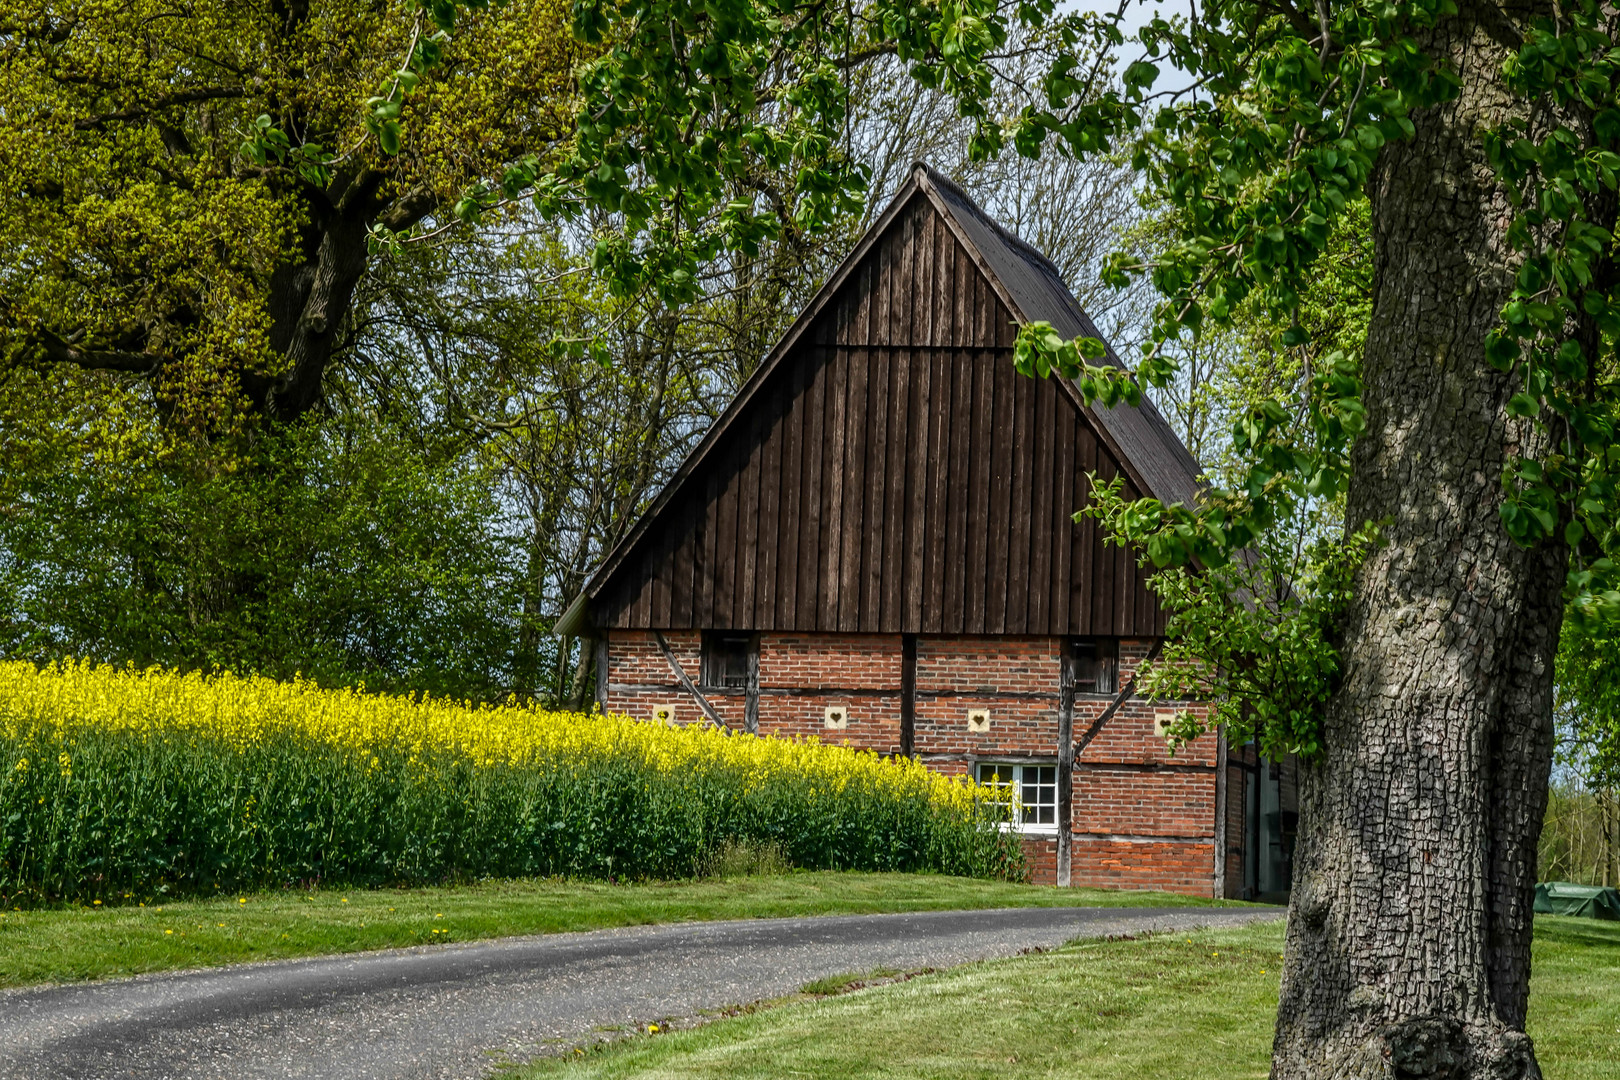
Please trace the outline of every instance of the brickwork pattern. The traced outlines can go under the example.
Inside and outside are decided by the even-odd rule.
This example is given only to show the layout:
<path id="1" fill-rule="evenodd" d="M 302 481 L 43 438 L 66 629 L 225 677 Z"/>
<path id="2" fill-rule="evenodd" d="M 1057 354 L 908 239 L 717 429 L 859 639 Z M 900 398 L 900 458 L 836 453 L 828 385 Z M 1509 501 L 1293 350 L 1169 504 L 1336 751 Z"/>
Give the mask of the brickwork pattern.
<path id="1" fill-rule="evenodd" d="M 917 650 L 917 700 L 913 750 L 924 757 L 942 754 L 984 756 L 1055 756 L 1057 743 L 1061 639 L 1045 637 L 1024 638 L 949 637 L 919 639 Z M 988 710 L 990 723 L 987 733 L 969 732 L 966 714 L 975 709 Z"/>
<path id="2" fill-rule="evenodd" d="M 1133 700 L 1123 705 L 1080 756 L 1075 773 L 1072 875 L 1074 884 L 1118 888 L 1155 888 L 1209 896 L 1214 866 L 1215 738 L 1209 735 L 1171 755 L 1158 729 L 1159 715 L 1187 705 Z M 1056 760 L 1062 639 L 1053 637 L 921 637 L 917 649 L 914 750 L 931 768 L 948 775 L 967 774 L 978 760 Z M 902 639 L 898 634 L 763 634 L 759 635 L 759 730 L 762 735 L 817 738 L 824 742 L 896 754 L 900 746 Z M 651 631 L 612 631 L 608 638 L 608 710 L 651 719 L 657 707 L 674 704 L 678 723 L 701 721 L 701 712 L 675 678 Z M 1026 862 L 1036 882 L 1055 882 L 1057 837 L 1032 833 L 1023 839 Z M 665 638 L 682 669 L 696 686 L 701 676 L 701 634 L 665 631 Z M 746 692 L 704 688 L 704 695 L 729 727 L 743 727 Z M 1076 699 L 1073 734 L 1079 738 L 1112 701 L 1112 695 L 1084 695 Z M 1120 686 L 1130 679 L 1151 649 L 1151 641 L 1123 641 L 1120 645 Z M 1241 772 L 1232 769 L 1229 800 L 1228 842 L 1242 844 Z M 975 708 L 989 711 L 990 725 L 985 733 L 968 731 L 967 713 Z M 847 727 L 835 731 L 824 726 L 829 705 L 847 711 Z M 1241 850 L 1228 858 L 1228 882 L 1241 882 Z"/>

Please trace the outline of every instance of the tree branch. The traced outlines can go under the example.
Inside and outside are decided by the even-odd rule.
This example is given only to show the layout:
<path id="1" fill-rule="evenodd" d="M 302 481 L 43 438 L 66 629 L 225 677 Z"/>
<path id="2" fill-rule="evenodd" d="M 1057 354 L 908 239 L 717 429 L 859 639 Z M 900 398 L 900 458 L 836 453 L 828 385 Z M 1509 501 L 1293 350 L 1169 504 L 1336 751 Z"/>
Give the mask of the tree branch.
<path id="1" fill-rule="evenodd" d="M 149 104 L 75 120 L 74 127 L 78 130 L 98 130 L 111 123 L 142 119 L 157 111 L 180 105 L 202 101 L 244 98 L 246 92 L 243 87 L 213 87 L 181 91 L 162 97 Z"/>
<path id="2" fill-rule="evenodd" d="M 74 364 L 85 370 L 107 370 L 146 374 L 155 371 L 162 363 L 163 357 L 155 353 L 129 351 L 121 349 L 83 349 L 73 342 L 42 327 L 35 331 L 36 342 L 46 358 L 53 362 Z"/>

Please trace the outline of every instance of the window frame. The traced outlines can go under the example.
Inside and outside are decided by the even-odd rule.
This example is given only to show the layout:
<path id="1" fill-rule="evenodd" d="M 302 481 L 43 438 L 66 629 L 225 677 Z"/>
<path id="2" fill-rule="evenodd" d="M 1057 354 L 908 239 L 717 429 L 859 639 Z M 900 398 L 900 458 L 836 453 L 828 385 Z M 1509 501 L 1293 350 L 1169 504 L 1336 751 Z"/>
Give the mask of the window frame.
<path id="1" fill-rule="evenodd" d="M 759 642 L 757 634 L 743 632 L 707 630 L 703 632 L 700 650 L 699 686 L 703 689 L 728 693 L 746 692 L 749 687 L 749 670 L 758 653 Z M 717 668 L 723 656 L 729 661 L 741 661 L 741 675 L 728 670 L 722 673 Z M 740 650 L 734 652 L 729 649 L 722 652 L 723 645 L 740 646 Z M 732 666 L 728 661 L 727 670 Z"/>
<path id="2" fill-rule="evenodd" d="M 983 784 L 982 771 L 986 769 L 1012 770 L 1012 778 L 1008 784 L 1014 798 L 1011 802 L 1011 819 L 1002 823 L 1002 829 L 1027 834 L 1056 834 L 1058 826 L 1057 762 L 1050 759 L 1018 761 L 996 759 L 975 761 L 972 774 L 976 782 Z M 1035 786 L 1038 795 L 1043 791 L 1050 791 L 1051 801 L 1033 803 L 1038 818 L 1040 808 L 1049 808 L 1052 820 L 1048 822 L 1026 820 L 1026 807 L 1023 802 L 1023 793 L 1030 782 L 1025 779 L 1025 770 L 1036 770 Z"/>
<path id="3" fill-rule="evenodd" d="M 1111 697 L 1117 694 L 1120 683 L 1119 637 L 1086 636 L 1069 638 L 1064 659 L 1064 678 L 1077 695 L 1092 697 Z M 1082 664 L 1089 662 L 1095 664 L 1096 676 L 1087 680 L 1082 679 Z M 1082 682 L 1090 682 L 1093 688 L 1085 689 Z M 1087 651 L 1091 653 L 1089 657 L 1082 654 Z"/>

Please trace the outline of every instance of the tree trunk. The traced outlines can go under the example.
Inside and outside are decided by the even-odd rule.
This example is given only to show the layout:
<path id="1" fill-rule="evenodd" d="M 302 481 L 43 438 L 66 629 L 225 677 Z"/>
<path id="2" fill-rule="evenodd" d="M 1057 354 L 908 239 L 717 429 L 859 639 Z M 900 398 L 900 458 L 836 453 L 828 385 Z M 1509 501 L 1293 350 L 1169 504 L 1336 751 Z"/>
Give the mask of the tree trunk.
<path id="1" fill-rule="evenodd" d="M 1325 754 L 1301 771 L 1301 819 L 1272 1072 L 1273 1078 L 1526 1078 L 1540 1076 L 1525 1026 L 1536 849 L 1545 808 L 1552 747 L 1552 680 L 1568 552 L 1556 544 L 1521 551 L 1499 523 L 1503 463 L 1535 435 L 1503 410 L 1515 382 L 1485 364 L 1483 343 L 1512 287 L 1515 260 L 1503 237 L 1512 213 L 1483 156 L 1479 132 L 1521 107 L 1500 84 L 1500 69 L 1526 11 L 1466 5 L 1423 42 L 1432 57 L 1448 59 L 1463 80 L 1458 99 L 1414 116 L 1415 138 L 1385 148 L 1372 181 L 1376 293 L 1364 362 L 1369 429 L 1356 446 L 1347 520 L 1385 520 L 1385 544 L 1362 567 L 1345 627 L 1343 683 L 1325 714 Z"/>
<path id="2" fill-rule="evenodd" d="M 294 254 L 272 272 L 266 297 L 272 320 L 268 337 L 271 349 L 283 359 L 279 371 L 242 373 L 243 392 L 259 414 L 281 424 L 296 422 L 319 403 L 325 372 L 341 339 L 353 295 L 368 266 L 368 232 L 375 223 L 397 231 L 419 222 L 435 206 L 431 191 L 418 188 L 395 198 L 388 195 L 386 175 L 367 169 L 340 172 L 321 195 L 306 194 L 305 203 L 311 220 L 299 232 Z"/>

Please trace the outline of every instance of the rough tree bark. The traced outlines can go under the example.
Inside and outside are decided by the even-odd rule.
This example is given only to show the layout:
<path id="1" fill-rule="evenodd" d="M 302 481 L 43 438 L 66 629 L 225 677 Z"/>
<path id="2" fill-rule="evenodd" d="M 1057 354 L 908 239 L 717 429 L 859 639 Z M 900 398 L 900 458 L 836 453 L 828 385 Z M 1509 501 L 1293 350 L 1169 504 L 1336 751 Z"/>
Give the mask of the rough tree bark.
<path id="1" fill-rule="evenodd" d="M 1364 362 L 1369 429 L 1355 449 L 1348 520 L 1386 520 L 1386 543 L 1361 569 L 1343 643 L 1345 678 L 1326 715 L 1325 754 L 1301 772 L 1301 820 L 1272 1074 L 1274 1078 L 1528 1078 L 1540 1075 L 1525 1027 L 1535 860 L 1552 754 L 1551 691 L 1568 551 L 1554 544 L 1523 551 L 1508 538 L 1498 516 L 1502 464 L 1531 433 L 1504 413 L 1514 382 L 1485 364 L 1483 343 L 1510 291 L 1515 261 L 1503 238 L 1511 210 L 1484 157 L 1479 130 L 1524 107 L 1501 86 L 1500 70 L 1526 20 L 1540 10 L 1465 3 L 1458 15 L 1427 36 L 1430 55 L 1449 60 L 1463 79 L 1458 99 L 1413 117 L 1417 136 L 1384 150 L 1372 181 L 1376 294 Z"/>

